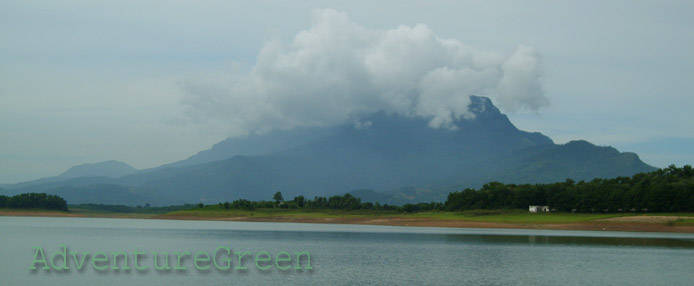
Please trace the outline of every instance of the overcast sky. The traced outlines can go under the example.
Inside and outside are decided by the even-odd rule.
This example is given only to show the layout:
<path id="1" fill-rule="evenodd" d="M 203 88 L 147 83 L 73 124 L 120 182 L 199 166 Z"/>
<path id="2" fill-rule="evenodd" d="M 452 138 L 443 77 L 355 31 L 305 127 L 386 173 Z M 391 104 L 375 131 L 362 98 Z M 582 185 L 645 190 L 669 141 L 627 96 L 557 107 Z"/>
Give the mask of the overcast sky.
<path id="1" fill-rule="evenodd" d="M 449 123 L 455 118 L 467 117 L 465 93 L 489 96 L 519 129 L 542 132 L 559 144 L 578 139 L 639 154 L 646 163 L 659 167 L 694 163 L 694 21 L 694 1 L 441 1 L 251 1 L 0 1 L 0 183 L 11 183 L 60 174 L 72 165 L 116 159 L 141 169 L 183 159 L 227 137 L 278 128 L 341 123 L 378 109 L 430 119 L 431 128 L 456 128 Z"/>

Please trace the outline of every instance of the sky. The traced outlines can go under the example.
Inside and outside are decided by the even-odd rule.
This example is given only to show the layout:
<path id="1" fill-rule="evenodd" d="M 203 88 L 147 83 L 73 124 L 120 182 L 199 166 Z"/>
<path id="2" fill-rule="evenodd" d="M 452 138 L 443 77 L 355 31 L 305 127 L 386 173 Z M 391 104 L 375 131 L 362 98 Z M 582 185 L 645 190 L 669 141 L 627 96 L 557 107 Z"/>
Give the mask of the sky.
<path id="1" fill-rule="evenodd" d="M 379 110 L 430 119 L 430 127 L 454 129 L 455 118 L 469 118 L 466 93 L 487 96 L 522 130 L 541 132 L 559 143 L 580 139 L 638 154 L 644 162 L 656 166 L 694 164 L 694 122 L 691 115 L 694 100 L 694 1 L 437 1 L 311 1 L 25 1 L 0 1 L 0 183 L 12 183 L 61 174 L 71 166 L 108 160 L 121 160 L 141 170 L 186 158 L 230 136 L 238 136 L 300 126 L 328 125 L 360 120 L 360 116 Z"/>

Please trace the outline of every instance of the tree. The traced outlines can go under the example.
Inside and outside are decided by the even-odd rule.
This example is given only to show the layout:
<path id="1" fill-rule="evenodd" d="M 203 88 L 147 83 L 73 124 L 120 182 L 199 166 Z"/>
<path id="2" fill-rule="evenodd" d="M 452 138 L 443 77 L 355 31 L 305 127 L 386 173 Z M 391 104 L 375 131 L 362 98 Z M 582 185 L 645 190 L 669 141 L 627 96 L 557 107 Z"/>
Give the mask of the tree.
<path id="1" fill-rule="evenodd" d="M 2 195 L 0 195 L 0 207 L 6 207 L 8 203 L 9 199 L 9 197 Z"/>
<path id="2" fill-rule="evenodd" d="M 30 208 L 53 209 L 57 210 L 68 211 L 67 202 L 62 198 L 58 196 L 54 195 L 49 195 L 45 193 L 28 193 L 24 194 L 19 194 L 9 198 L 3 196 L 0 198 L 0 203 L 8 207 L 15 208 Z M 4 203 L 1 201 L 5 201 Z"/>
<path id="3" fill-rule="evenodd" d="M 283 201 L 284 201 L 284 199 L 281 193 L 281 191 L 280 193 L 279 191 L 274 194 L 273 199 L 276 203 L 277 204 L 278 204 Z"/>
<path id="4" fill-rule="evenodd" d="M 226 210 L 228 210 L 230 206 L 230 204 L 228 201 L 223 204 L 223 205 Z"/>
<path id="5" fill-rule="evenodd" d="M 298 195 L 300 196 L 296 196 L 293 201 L 294 201 L 299 208 L 303 208 L 306 200 L 304 199 L 306 198 L 302 195 Z"/>

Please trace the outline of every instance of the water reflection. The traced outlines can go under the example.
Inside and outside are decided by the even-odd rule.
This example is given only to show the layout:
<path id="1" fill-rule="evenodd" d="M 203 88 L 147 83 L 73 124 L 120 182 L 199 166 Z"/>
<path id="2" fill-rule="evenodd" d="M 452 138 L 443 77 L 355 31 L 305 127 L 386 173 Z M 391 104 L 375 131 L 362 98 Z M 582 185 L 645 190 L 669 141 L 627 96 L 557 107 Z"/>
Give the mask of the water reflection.
<path id="1" fill-rule="evenodd" d="M 570 236 L 551 236 L 529 235 L 445 235 L 447 240 L 463 243 L 478 244 L 515 244 L 538 245 L 581 245 L 602 246 L 649 247 L 682 248 L 694 248 L 694 240 L 690 239 L 668 238 L 653 238 L 631 237 L 592 237 Z"/>
<path id="2" fill-rule="evenodd" d="M 380 226 L 314 224 L 213 222 L 146 220 L 50 218 L 0 218 L 0 285 L 158 285 L 223 284 L 256 285 L 284 284 L 297 285 L 525 285 L 532 284 L 551 285 L 559 283 L 566 285 L 690 285 L 694 278 L 694 234 L 608 232 L 604 231 L 566 231 L 494 229 L 415 228 Z M 66 244 L 69 251 L 132 251 L 136 249 L 150 252 L 201 251 L 213 252 L 219 246 L 230 247 L 233 251 L 268 252 L 273 254 L 283 251 L 310 251 L 313 271 L 282 271 L 275 269 L 266 273 L 250 267 L 248 271 L 199 271 L 191 268 L 186 271 L 110 271 L 103 273 L 94 270 L 61 272 L 29 270 L 36 245 L 54 253 L 62 244 Z M 151 257 L 143 263 L 153 262 Z M 192 257 L 185 262 L 190 265 Z"/>

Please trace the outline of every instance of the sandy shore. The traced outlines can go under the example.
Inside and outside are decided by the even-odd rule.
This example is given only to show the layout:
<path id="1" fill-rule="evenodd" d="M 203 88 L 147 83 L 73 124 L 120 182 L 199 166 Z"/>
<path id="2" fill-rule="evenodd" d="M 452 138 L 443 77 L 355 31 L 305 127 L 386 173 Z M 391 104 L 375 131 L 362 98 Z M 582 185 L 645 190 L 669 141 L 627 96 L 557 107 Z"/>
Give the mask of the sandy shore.
<path id="1" fill-rule="evenodd" d="M 665 232 L 694 233 L 694 226 L 680 226 L 670 225 L 666 223 L 680 218 L 689 219 L 694 219 L 694 217 L 660 216 L 631 216 L 589 221 L 587 222 L 554 224 L 548 223 L 510 223 L 482 222 L 458 220 L 448 220 L 421 218 L 409 218 L 387 217 L 366 218 L 362 217 L 330 218 L 286 217 L 208 217 L 173 215 L 146 215 L 134 216 L 130 214 L 91 214 L 87 215 L 74 213 L 47 211 L 24 211 L 18 210 L 6 211 L 0 211 L 0 216 L 63 217 L 87 217 L 120 218 L 156 219 L 177 220 L 224 221 L 267 222 L 312 223 L 347 224 L 382 225 L 417 227 L 443 227 L 466 228 L 504 228 L 527 229 L 572 230 L 615 231 L 646 232 Z"/>

